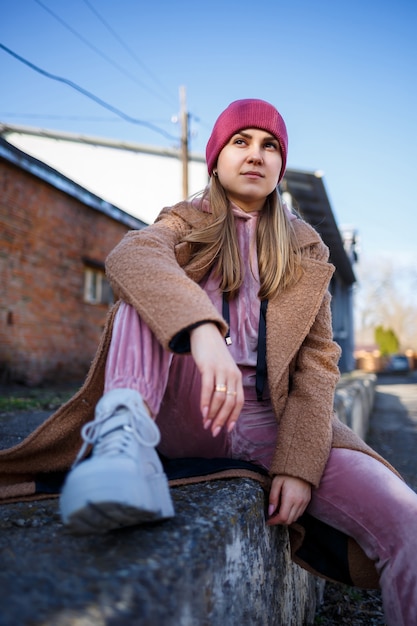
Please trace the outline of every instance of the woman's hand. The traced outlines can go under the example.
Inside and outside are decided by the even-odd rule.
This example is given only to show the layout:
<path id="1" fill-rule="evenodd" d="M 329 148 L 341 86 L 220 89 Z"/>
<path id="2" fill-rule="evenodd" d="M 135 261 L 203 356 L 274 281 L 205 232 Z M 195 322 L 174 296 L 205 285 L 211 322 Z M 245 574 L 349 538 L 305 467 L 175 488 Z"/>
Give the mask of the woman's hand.
<path id="1" fill-rule="evenodd" d="M 218 328 L 214 323 L 205 323 L 190 331 L 191 352 L 202 378 L 201 397 L 200 406 L 203 417 L 205 429 L 210 428 L 214 437 L 218 435 L 222 428 L 226 427 L 229 432 L 233 429 L 243 406 L 244 396 L 241 372 L 234 361 Z"/>
<path id="2" fill-rule="evenodd" d="M 268 518 L 267 525 L 275 525 L 277 524 L 290 525 L 303 514 L 311 499 L 311 487 L 310 483 L 298 478 L 282 475 L 273 477 L 269 498 Z"/>

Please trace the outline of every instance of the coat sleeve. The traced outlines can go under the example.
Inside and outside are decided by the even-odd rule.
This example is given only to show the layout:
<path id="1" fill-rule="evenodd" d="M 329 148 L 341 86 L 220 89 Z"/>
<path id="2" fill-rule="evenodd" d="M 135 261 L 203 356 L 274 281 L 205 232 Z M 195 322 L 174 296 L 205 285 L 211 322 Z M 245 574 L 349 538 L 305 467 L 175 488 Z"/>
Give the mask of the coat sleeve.
<path id="1" fill-rule="evenodd" d="M 318 486 L 331 449 L 332 441 L 332 424 L 334 412 L 334 394 L 336 385 L 340 375 L 337 363 L 341 352 L 340 348 L 333 340 L 330 300 L 330 293 L 326 290 L 315 318 L 299 349 L 295 353 L 288 371 L 288 394 L 284 405 L 281 409 L 276 451 L 271 468 L 271 473 L 293 476 L 305 480 L 314 486 Z"/>
<path id="2" fill-rule="evenodd" d="M 165 209 L 156 223 L 141 230 L 129 232 L 109 255 L 106 261 L 106 272 L 113 289 L 118 297 L 134 307 L 142 318 L 148 325 L 164 348 L 181 352 L 189 351 L 188 329 L 207 321 L 216 323 L 224 335 L 228 329 L 222 317 L 217 311 L 206 294 L 194 280 L 188 276 L 178 260 L 177 249 L 182 250 L 181 239 L 192 227 L 192 216 L 198 209 L 189 208 L 190 222 L 185 217 L 187 211 L 177 211 Z"/>

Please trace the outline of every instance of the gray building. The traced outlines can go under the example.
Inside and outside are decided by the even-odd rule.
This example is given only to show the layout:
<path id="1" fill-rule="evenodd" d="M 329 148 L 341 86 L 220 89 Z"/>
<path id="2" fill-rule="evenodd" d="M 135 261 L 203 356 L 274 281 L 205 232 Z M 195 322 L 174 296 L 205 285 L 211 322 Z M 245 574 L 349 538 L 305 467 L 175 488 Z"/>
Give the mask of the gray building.
<path id="1" fill-rule="evenodd" d="M 353 287 L 356 280 L 353 267 L 356 258 L 354 237 L 344 240 L 335 220 L 321 174 L 298 171 L 289 169 L 286 173 L 281 185 L 281 190 L 286 201 L 309 223 L 319 232 L 330 251 L 330 260 L 335 266 L 336 270 L 331 281 L 330 290 L 332 294 L 332 317 L 335 341 L 339 344 L 342 350 L 339 366 L 342 373 L 352 371 L 355 367 L 354 350 L 353 295 Z"/>

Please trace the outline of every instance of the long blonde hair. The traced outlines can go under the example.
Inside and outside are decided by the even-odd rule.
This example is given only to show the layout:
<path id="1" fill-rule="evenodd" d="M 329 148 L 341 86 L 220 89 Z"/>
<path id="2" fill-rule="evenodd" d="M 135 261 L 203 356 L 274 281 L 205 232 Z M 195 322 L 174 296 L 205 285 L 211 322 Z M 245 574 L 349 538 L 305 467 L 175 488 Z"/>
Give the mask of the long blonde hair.
<path id="1" fill-rule="evenodd" d="M 260 282 L 259 298 L 263 300 L 272 298 L 281 291 L 297 282 L 301 273 L 301 253 L 294 230 L 289 219 L 285 214 L 277 188 L 267 198 L 258 218 L 256 240 Z M 227 294 L 228 299 L 235 298 L 243 281 L 243 270 L 233 213 L 229 207 L 229 202 L 224 189 L 217 177 L 212 176 L 209 184 L 201 197 L 201 202 L 208 200 L 214 220 L 210 225 L 194 231 L 183 239 L 192 244 L 192 256 L 197 260 L 206 255 L 210 258 L 216 260 L 215 270 L 220 280 L 220 289 Z"/>

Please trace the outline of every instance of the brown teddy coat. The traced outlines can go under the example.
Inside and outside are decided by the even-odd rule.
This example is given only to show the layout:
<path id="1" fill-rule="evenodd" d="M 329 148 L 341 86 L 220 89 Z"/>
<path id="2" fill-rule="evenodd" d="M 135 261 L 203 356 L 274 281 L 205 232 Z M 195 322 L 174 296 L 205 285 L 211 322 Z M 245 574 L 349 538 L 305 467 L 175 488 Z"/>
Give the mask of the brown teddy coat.
<path id="1" fill-rule="evenodd" d="M 302 249 L 304 274 L 297 284 L 270 301 L 267 312 L 267 356 L 268 380 L 274 411 L 279 425 L 278 440 L 270 473 L 296 476 L 318 487 L 331 447 L 355 448 L 389 465 L 335 416 L 333 406 L 334 391 L 339 375 L 337 364 L 341 349 L 333 342 L 328 287 L 334 268 L 328 261 L 328 250 L 314 229 L 298 218 L 292 223 Z M 156 223 L 142 230 L 129 232 L 109 256 L 106 265 L 107 274 L 117 296 L 135 307 L 165 349 L 180 352 L 189 351 L 188 328 L 202 321 L 214 321 L 224 335 L 227 329 L 226 323 L 198 284 L 214 260 L 205 258 L 198 264 L 191 259 L 190 246 L 180 240 L 194 228 L 209 224 L 213 218 L 210 213 L 185 202 L 162 211 Z M 75 396 L 17 446 L 0 452 L 0 497 L 5 501 L 34 497 L 49 497 L 35 492 L 39 476 L 68 471 L 81 445 L 80 430 L 83 424 L 94 418 L 94 407 L 103 393 L 105 365 L 117 303 L 110 311 L 97 353 L 84 384 Z M 300 535 L 293 535 L 293 544 L 300 544 Z"/>
<path id="2" fill-rule="evenodd" d="M 301 219 L 296 219 L 292 223 L 303 252 L 304 275 L 295 286 L 271 300 L 267 310 L 267 356 L 268 382 L 274 410 L 279 426 L 279 435 L 271 473 L 295 476 L 318 486 L 331 446 L 352 448 L 377 456 L 368 446 L 347 427 L 334 417 L 333 404 L 335 387 L 339 378 L 338 361 L 341 350 L 333 340 L 328 285 L 335 269 L 328 261 L 328 250 L 315 230 Z M 206 273 L 213 259 L 203 259 L 198 265 L 190 259 L 190 245 L 179 241 L 194 228 L 209 224 L 212 219 L 211 214 L 186 203 L 162 211 L 156 223 L 145 229 L 128 233 L 107 259 L 107 273 L 114 289 L 122 299 L 132 305 L 151 328 L 164 348 L 179 351 L 188 350 L 188 333 L 184 330 L 204 320 L 214 321 L 225 335 L 227 328 L 225 322 L 206 295 L 197 284 Z"/>

